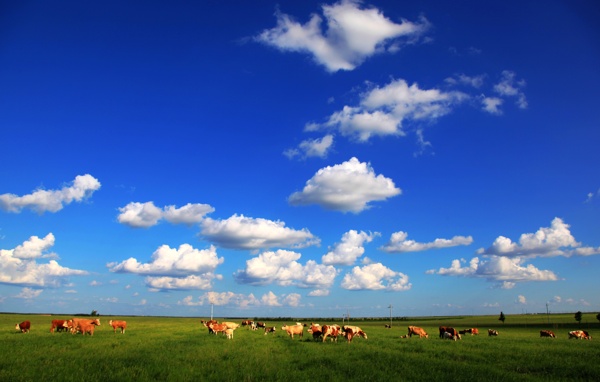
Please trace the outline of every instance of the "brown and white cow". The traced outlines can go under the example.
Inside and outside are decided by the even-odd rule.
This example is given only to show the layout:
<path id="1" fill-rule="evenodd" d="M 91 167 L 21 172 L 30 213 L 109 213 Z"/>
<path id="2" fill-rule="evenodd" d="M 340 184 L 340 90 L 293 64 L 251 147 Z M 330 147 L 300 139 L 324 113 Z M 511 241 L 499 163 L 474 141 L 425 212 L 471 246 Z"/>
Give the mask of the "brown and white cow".
<path id="1" fill-rule="evenodd" d="M 30 321 L 28 320 L 27 320 L 17 324 L 16 323 L 15 330 L 21 331 L 19 332 L 23 333 L 29 333 L 31 325 Z"/>
<path id="2" fill-rule="evenodd" d="M 274 334 L 276 330 L 276 327 L 265 327 L 264 331 L 264 335 L 267 335 L 268 333 L 272 333 Z"/>
<path id="3" fill-rule="evenodd" d="M 498 336 L 499 334 L 497 330 L 489 329 L 488 330 L 488 336 Z"/>
<path id="4" fill-rule="evenodd" d="M 414 335 L 418 335 L 421 339 L 423 337 L 428 338 L 428 335 L 425 330 L 419 327 L 413 326 L 408 326 L 408 331 L 407 335 L 410 337 L 412 337 L 413 333 Z"/>
<path id="5" fill-rule="evenodd" d="M 460 333 L 454 328 L 453 327 L 441 326 L 439 328 L 439 337 L 443 339 L 445 333 L 449 333 L 454 337 L 459 338 Z"/>
<path id="6" fill-rule="evenodd" d="M 126 329 L 127 325 L 126 321 L 114 320 L 110 320 L 109 323 L 109 325 L 113 327 L 114 333 L 116 333 L 116 330 L 119 329 L 121 330 L 121 334 L 124 334 L 124 332 Z"/>
<path id="7" fill-rule="evenodd" d="M 66 331 L 67 331 L 69 327 L 68 320 L 52 320 L 50 331 L 50 333 L 54 333 L 55 330 L 59 332 Z"/>
<path id="8" fill-rule="evenodd" d="M 329 337 L 331 341 L 333 341 L 337 342 L 338 335 L 341 333 L 341 329 L 339 325 L 323 325 L 322 328 L 321 332 L 323 336 L 323 342 L 325 342 L 326 338 Z M 313 333 L 313 338 L 314 336 L 314 331 Z"/>
<path id="9" fill-rule="evenodd" d="M 307 330 L 309 334 L 312 334 L 314 340 L 318 340 L 321 336 L 322 338 L 322 329 L 321 325 L 313 323 L 311 323 L 311 324 L 308 330 Z"/>
<path id="10" fill-rule="evenodd" d="M 288 335 L 289 335 L 292 339 L 295 334 L 301 336 L 299 337 L 303 337 L 304 326 L 301 324 L 297 324 L 295 325 L 284 325 L 282 328 L 283 331 L 286 331 Z"/>
<path id="11" fill-rule="evenodd" d="M 243 320 L 241 323 L 242 326 L 250 326 L 253 321 L 251 320 Z"/>
<path id="12" fill-rule="evenodd" d="M 353 337 L 358 336 L 368 339 L 367 335 L 360 327 L 356 326 L 355 326 L 346 325 L 342 327 L 342 329 L 344 333 L 348 330 L 352 331 L 352 335 Z"/>
<path id="13" fill-rule="evenodd" d="M 75 334 L 81 330 L 80 327 L 81 324 L 86 325 L 90 325 L 99 326 L 100 324 L 100 319 L 90 319 L 72 318 L 72 319 L 68 321 L 68 324 L 72 334 Z"/>
<path id="14" fill-rule="evenodd" d="M 213 333 L 213 331 L 210 326 L 212 324 L 216 324 L 219 322 L 215 320 L 211 320 L 207 321 L 201 320 L 201 324 L 208 328 L 208 332 L 209 334 Z"/>
<path id="15" fill-rule="evenodd" d="M 454 336 L 451 332 L 445 331 L 443 335 L 443 339 L 449 339 L 455 341 L 460 340 L 461 338 L 461 334 L 459 333 L 455 335 Z"/>
<path id="16" fill-rule="evenodd" d="M 256 327 L 259 328 L 266 328 L 266 323 L 262 322 L 256 322 Z"/>
<path id="17" fill-rule="evenodd" d="M 237 329 L 240 325 L 236 323 L 232 322 L 222 322 L 222 324 L 226 325 L 228 329 L 232 329 L 233 330 Z"/>
<path id="18" fill-rule="evenodd" d="M 211 330 L 215 335 L 221 332 L 221 333 L 225 333 L 225 332 L 228 328 L 225 324 L 211 323 L 208 326 Z"/>
<path id="19" fill-rule="evenodd" d="M 540 330 L 540 337 L 545 337 L 556 338 L 555 334 L 552 331 L 548 330 Z"/>
<path id="20" fill-rule="evenodd" d="M 588 332 L 581 330 L 574 330 L 576 331 L 571 331 L 567 334 L 569 334 L 569 339 L 575 338 L 578 339 L 586 339 L 591 340 L 591 337 Z"/>

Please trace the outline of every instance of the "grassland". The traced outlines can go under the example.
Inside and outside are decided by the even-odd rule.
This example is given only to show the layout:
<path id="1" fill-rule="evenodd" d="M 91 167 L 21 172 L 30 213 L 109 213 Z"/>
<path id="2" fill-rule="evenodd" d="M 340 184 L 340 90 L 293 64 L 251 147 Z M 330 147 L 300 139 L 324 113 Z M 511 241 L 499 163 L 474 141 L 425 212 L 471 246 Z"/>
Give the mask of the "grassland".
<path id="1" fill-rule="evenodd" d="M 268 325 L 278 327 L 274 336 L 240 327 L 235 332 L 233 341 L 221 336 L 209 335 L 197 318 L 133 317 L 103 317 L 93 337 L 63 333 L 49 334 L 51 320 L 71 317 L 54 316 L 0 314 L 0 326 L 0 381 L 282 381 L 447 381 L 547 381 L 600 380 L 600 327 L 593 314 L 585 314 L 581 326 L 596 338 L 590 341 L 568 339 L 567 331 L 579 328 L 572 315 L 538 315 L 508 316 L 504 324 L 489 316 L 412 318 L 404 321 L 394 321 L 392 329 L 383 328 L 388 321 L 367 320 L 350 322 L 361 327 L 368 333 L 369 339 L 355 338 L 349 345 L 341 339 L 338 343 L 316 343 L 306 332 L 304 338 L 288 338 L 280 327 L 296 320 L 267 321 Z M 453 342 L 437 338 L 437 329 L 441 324 L 461 328 L 478 327 L 483 335 L 464 337 L 462 341 Z M 422 326 L 430 335 L 429 339 L 410 338 L 401 339 L 408 325 Z M 128 320 L 128 328 L 125 334 L 114 334 L 107 322 L 112 318 Z M 19 334 L 13 326 L 26 319 L 32 322 L 30 334 Z M 539 329 L 552 329 L 559 338 L 553 339 L 539 337 Z M 489 337 L 484 333 L 489 327 L 500 331 L 499 337 Z M 336 322 L 319 320 L 321 324 Z"/>

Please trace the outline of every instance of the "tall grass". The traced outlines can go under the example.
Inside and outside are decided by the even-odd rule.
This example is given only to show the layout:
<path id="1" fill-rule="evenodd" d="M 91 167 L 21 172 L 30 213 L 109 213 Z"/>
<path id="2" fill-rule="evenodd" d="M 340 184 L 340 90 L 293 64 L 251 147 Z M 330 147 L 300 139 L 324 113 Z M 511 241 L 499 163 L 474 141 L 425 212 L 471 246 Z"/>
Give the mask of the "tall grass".
<path id="1" fill-rule="evenodd" d="M 355 338 L 349 345 L 342 338 L 337 342 L 316 342 L 305 332 L 304 337 L 291 339 L 281 332 L 281 326 L 291 322 L 267 322 L 278 329 L 276 333 L 267 335 L 241 327 L 235 331 L 233 340 L 228 340 L 222 335 L 212 335 L 194 318 L 136 317 L 116 317 L 129 322 L 125 335 L 114 334 L 107 322 L 115 317 L 101 317 L 102 324 L 92 336 L 72 335 L 68 333 L 49 333 L 51 319 L 70 318 L 30 315 L 0 315 L 0 367 L 0 381 L 187 381 L 191 380 L 240 381 L 309 381 L 320 380 L 343 381 L 418 381 L 453 380 L 458 381 L 489 380 L 494 381 L 553 380 L 597 380 L 600 375 L 600 337 L 591 341 L 568 340 L 567 332 L 579 326 L 571 316 L 551 316 L 550 325 L 547 317 L 508 316 L 504 325 L 494 317 L 442 317 L 395 321 L 393 329 L 385 329 L 383 321 L 351 322 L 360 326 L 368 333 L 369 339 Z M 458 328 L 478 327 L 482 333 L 478 336 L 465 336 L 462 341 L 439 340 L 437 333 L 439 324 Z M 421 325 L 430 335 L 429 339 L 410 338 L 402 339 L 408 325 Z M 13 325 L 26 319 L 32 322 L 30 334 L 17 333 Z M 557 339 L 539 338 L 539 329 L 552 329 L 556 326 Z M 599 324 L 589 321 L 586 325 L 591 334 L 600 333 Z M 499 329 L 499 337 L 487 337 L 487 328 Z"/>

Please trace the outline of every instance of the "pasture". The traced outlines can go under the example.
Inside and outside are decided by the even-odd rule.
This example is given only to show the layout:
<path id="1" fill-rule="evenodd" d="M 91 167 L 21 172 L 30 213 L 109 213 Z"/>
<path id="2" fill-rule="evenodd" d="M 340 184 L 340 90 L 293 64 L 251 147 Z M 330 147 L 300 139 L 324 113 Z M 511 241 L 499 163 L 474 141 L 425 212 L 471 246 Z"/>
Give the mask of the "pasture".
<path id="1" fill-rule="evenodd" d="M 593 314 L 584 314 L 581 328 L 592 334 L 592 341 L 568 339 L 568 331 L 580 328 L 572 314 L 550 316 L 550 325 L 546 316 L 508 316 L 504 325 L 493 316 L 411 318 L 394 322 L 391 330 L 383 327 L 390 322 L 383 320 L 350 321 L 351 325 L 359 325 L 368 335 L 368 340 L 356 337 L 349 345 L 341 336 L 338 342 L 315 342 L 305 330 L 303 338 L 290 338 L 280 329 L 283 324 L 293 324 L 296 320 L 266 321 L 267 325 L 278 327 L 274 334 L 264 335 L 264 330 L 252 331 L 240 326 L 230 341 L 223 335 L 210 335 L 198 318 L 136 317 L 101 316 L 101 326 L 97 327 L 94 336 L 49 332 L 51 320 L 72 317 L 56 316 L 0 314 L 0 381 L 188 381 L 192 380 L 229 381 L 421 381 L 444 380 L 462 381 L 485 380 L 497 381 L 552 380 L 598 380 L 600 376 L 600 325 Z M 467 335 L 457 342 L 438 339 L 439 325 L 452 326 L 458 329 L 478 327 L 481 333 L 478 337 Z M 421 326 L 429 333 L 429 339 L 399 338 L 407 332 L 407 325 Z M 114 334 L 107 322 L 111 319 L 127 320 L 127 332 Z M 15 324 L 24 320 L 31 320 L 31 333 L 23 334 L 15 331 Z M 552 329 L 558 338 L 539 338 L 540 329 Z M 322 324 L 342 323 L 329 320 L 310 319 L 298 321 L 308 324 L 312 321 Z M 487 328 L 498 329 L 499 337 L 488 337 Z M 226 319 L 240 323 L 241 319 Z"/>

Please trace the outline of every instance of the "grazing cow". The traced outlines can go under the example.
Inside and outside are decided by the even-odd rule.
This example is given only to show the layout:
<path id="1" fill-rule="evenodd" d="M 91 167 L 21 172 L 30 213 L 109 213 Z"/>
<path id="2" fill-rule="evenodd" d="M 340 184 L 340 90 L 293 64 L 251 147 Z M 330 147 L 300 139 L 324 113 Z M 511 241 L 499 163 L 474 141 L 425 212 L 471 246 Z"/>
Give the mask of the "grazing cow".
<path id="1" fill-rule="evenodd" d="M 467 330 L 460 330 L 459 333 L 460 335 L 464 335 L 470 332 Z"/>
<path id="2" fill-rule="evenodd" d="M 65 331 L 68 330 L 69 326 L 68 324 L 68 320 L 52 320 L 51 328 L 50 329 L 50 333 L 54 333 L 55 330 L 59 332 Z"/>
<path id="3" fill-rule="evenodd" d="M 289 335 L 292 339 L 295 333 L 301 337 L 303 337 L 303 332 L 304 326 L 301 324 L 298 324 L 294 325 L 283 325 L 282 330 L 286 331 L 288 335 Z"/>
<path id="4" fill-rule="evenodd" d="M 540 337 L 545 337 L 556 338 L 555 334 L 552 331 L 548 330 L 540 330 Z"/>
<path id="5" fill-rule="evenodd" d="M 250 326 L 253 321 L 251 320 L 243 320 L 241 324 L 243 326 Z"/>
<path id="6" fill-rule="evenodd" d="M 252 321 L 250 325 L 250 329 L 253 330 L 257 330 L 256 322 Z"/>
<path id="7" fill-rule="evenodd" d="M 265 327 L 264 331 L 264 335 L 267 335 L 268 333 L 272 333 L 274 334 L 276 330 L 276 327 Z"/>
<path id="8" fill-rule="evenodd" d="M 88 333 L 92 336 L 93 336 L 96 325 L 92 323 L 84 322 L 79 322 L 77 327 L 78 329 L 76 330 L 80 331 L 84 336 L 87 332 Z"/>
<path id="9" fill-rule="evenodd" d="M 229 329 L 225 324 L 211 323 L 208 326 L 216 336 L 219 332 L 223 332 L 223 333 L 228 329 Z"/>
<path id="10" fill-rule="evenodd" d="M 412 337 L 413 333 L 414 335 L 418 335 L 421 339 L 423 337 L 428 338 L 428 334 L 425 331 L 425 330 L 419 327 L 413 326 L 408 326 L 408 331 L 407 335 L 410 337 Z"/>
<path id="11" fill-rule="evenodd" d="M 240 325 L 236 323 L 230 322 L 223 322 L 222 324 L 226 325 L 227 327 L 228 328 L 233 330 L 237 329 Z"/>
<path id="12" fill-rule="evenodd" d="M 575 331 L 571 331 L 567 334 L 569 334 L 569 339 L 575 338 L 578 339 L 586 339 L 591 340 L 591 337 L 588 332 L 581 330 L 577 330 Z"/>
<path id="13" fill-rule="evenodd" d="M 121 334 L 124 334 L 124 332 L 126 329 L 127 325 L 126 321 L 112 320 L 111 321 L 110 319 L 109 324 L 113 327 L 114 331 L 115 334 L 118 327 L 121 331 Z"/>
<path id="14" fill-rule="evenodd" d="M 470 331 L 471 335 L 479 335 L 479 332 L 477 328 L 471 328 Z"/>
<path id="15" fill-rule="evenodd" d="M 439 337 L 443 339 L 445 333 L 449 333 L 454 337 L 456 337 L 460 339 L 459 336 L 460 333 L 455 329 L 451 327 L 441 326 L 439 328 Z"/>
<path id="16" fill-rule="evenodd" d="M 443 335 L 443 339 L 449 339 L 455 341 L 460 340 L 461 338 L 461 334 L 459 333 L 455 335 L 454 336 L 451 332 L 445 331 Z"/>
<path id="17" fill-rule="evenodd" d="M 366 334 L 360 327 L 346 325 L 342 327 L 342 329 L 345 333 L 348 329 L 351 330 L 353 333 L 353 337 L 356 336 L 358 336 L 368 339 L 367 335 Z"/>
<path id="18" fill-rule="evenodd" d="M 498 334 L 499 334 L 497 330 L 489 329 L 488 330 L 488 336 L 498 336 Z"/>
<path id="19" fill-rule="evenodd" d="M 234 329 L 231 329 L 229 328 L 225 330 L 225 333 L 227 337 L 227 339 L 232 339 L 233 337 L 233 335 Z"/>
<path id="20" fill-rule="evenodd" d="M 87 324 L 97 326 L 101 325 L 100 324 L 100 319 L 90 319 L 72 318 L 69 322 L 69 326 L 72 334 L 76 334 L 80 330 L 79 326 L 82 324 L 87 325 Z"/>
<path id="21" fill-rule="evenodd" d="M 343 336 L 347 339 L 347 343 L 349 344 L 354 336 L 354 332 L 352 329 L 348 328 L 348 329 L 344 329 Z M 343 327 L 345 328 L 345 326 Z"/>
<path id="22" fill-rule="evenodd" d="M 210 326 L 212 324 L 216 324 L 219 322 L 215 320 L 211 320 L 207 321 L 201 320 L 201 324 L 208 328 L 208 332 L 209 334 L 213 333 L 213 331 Z"/>
<path id="23" fill-rule="evenodd" d="M 339 325 L 323 325 L 321 330 L 323 337 L 323 342 L 325 342 L 326 338 L 329 336 L 331 340 L 337 342 L 337 338 L 340 333 L 341 333 L 341 329 Z M 313 335 L 314 337 L 314 333 L 313 331 Z"/>
<path id="24" fill-rule="evenodd" d="M 30 321 L 27 320 L 20 323 L 16 324 L 15 329 L 23 333 L 29 333 L 31 325 Z"/>

